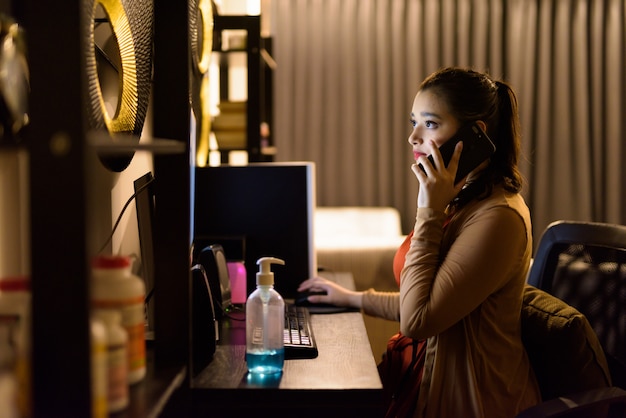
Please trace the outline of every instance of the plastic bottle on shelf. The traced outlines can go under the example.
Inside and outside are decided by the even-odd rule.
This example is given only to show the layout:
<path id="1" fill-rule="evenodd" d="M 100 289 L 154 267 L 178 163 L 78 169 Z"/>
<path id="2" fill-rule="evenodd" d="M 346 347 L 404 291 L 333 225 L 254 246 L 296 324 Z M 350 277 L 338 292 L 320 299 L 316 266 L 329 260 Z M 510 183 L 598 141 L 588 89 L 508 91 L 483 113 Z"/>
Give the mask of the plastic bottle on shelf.
<path id="1" fill-rule="evenodd" d="M 131 261 L 128 256 L 110 255 L 95 257 L 92 264 L 91 300 L 93 309 L 116 309 L 120 311 L 122 319 L 122 325 L 128 334 L 127 353 L 128 380 L 129 384 L 137 383 L 145 377 L 146 369 L 145 322 L 145 285 L 142 279 L 131 273 Z"/>
<path id="2" fill-rule="evenodd" d="M 272 374 L 282 372 L 284 361 L 284 300 L 274 288 L 274 274 L 271 270 L 271 264 L 285 264 L 283 260 L 271 257 L 262 257 L 256 262 L 259 267 L 259 271 L 256 276 L 257 288 L 249 297 L 246 303 L 246 357 L 248 372 L 255 374 Z"/>
<path id="3" fill-rule="evenodd" d="M 107 330 L 102 320 L 92 317 L 90 321 L 91 365 L 91 391 L 92 413 L 92 418 L 104 418 L 108 417 L 108 407 L 107 403 L 108 387 Z"/>
<path id="4" fill-rule="evenodd" d="M 9 327 L 0 327 L 0 407 L 2 410 L 2 415 L 11 418 L 16 418 L 20 417 L 17 404 L 18 385 L 15 373 L 15 351 L 11 339 Z"/>
<path id="5" fill-rule="evenodd" d="M 93 311 L 94 317 L 99 319 L 104 323 L 106 330 L 107 374 L 107 406 L 109 413 L 115 413 L 126 409 L 129 403 L 129 386 L 127 377 L 128 373 L 127 362 L 127 345 L 128 337 L 126 331 L 121 325 L 121 314 L 118 310 L 108 309 L 97 309 Z"/>
<path id="6" fill-rule="evenodd" d="M 29 416 L 31 413 L 30 409 L 31 397 L 30 362 L 31 349 L 30 342 L 30 313 L 31 305 L 30 280 L 24 276 L 17 277 L 5 277 L 0 280 L 0 324 L 7 343 L 6 347 L 11 347 L 13 359 L 11 370 L 11 374 L 17 385 L 15 404 L 20 416 Z M 0 351 L 4 351 L 1 347 Z M 3 353 L 0 353 L 1 358 Z"/>

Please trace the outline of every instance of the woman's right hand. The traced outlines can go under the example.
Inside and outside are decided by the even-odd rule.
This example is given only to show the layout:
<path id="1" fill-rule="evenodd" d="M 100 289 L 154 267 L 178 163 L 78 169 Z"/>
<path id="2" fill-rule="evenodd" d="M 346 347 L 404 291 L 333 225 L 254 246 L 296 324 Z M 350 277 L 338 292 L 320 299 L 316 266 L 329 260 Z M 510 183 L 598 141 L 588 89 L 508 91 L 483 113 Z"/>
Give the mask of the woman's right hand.
<path id="1" fill-rule="evenodd" d="M 308 301 L 312 303 L 322 303 L 345 307 L 350 307 L 360 309 L 362 306 L 362 292 L 352 291 L 341 286 L 336 283 L 322 277 L 317 276 L 306 280 L 301 283 L 297 290 L 299 292 L 317 292 L 322 291 L 327 293 L 324 295 L 312 295 L 308 296 Z"/>
<path id="2" fill-rule="evenodd" d="M 456 144 L 454 153 L 447 167 L 446 167 L 440 152 L 433 141 L 429 141 L 430 151 L 434 161 L 432 165 L 425 155 L 419 157 L 418 161 L 410 167 L 411 168 L 420 184 L 418 194 L 417 203 L 418 207 L 425 207 L 440 211 L 444 211 L 448 205 L 460 191 L 466 182 L 467 177 L 461 180 L 455 186 L 454 182 L 463 145 L 462 141 Z M 417 166 L 422 163 L 423 170 Z"/>

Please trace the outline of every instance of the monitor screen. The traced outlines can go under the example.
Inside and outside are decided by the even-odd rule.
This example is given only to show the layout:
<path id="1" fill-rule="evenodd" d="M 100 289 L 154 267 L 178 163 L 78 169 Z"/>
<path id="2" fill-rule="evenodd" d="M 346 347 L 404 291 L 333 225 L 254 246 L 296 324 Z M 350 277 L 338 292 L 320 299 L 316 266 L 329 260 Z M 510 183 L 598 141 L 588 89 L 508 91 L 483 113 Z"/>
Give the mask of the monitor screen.
<path id="1" fill-rule="evenodd" d="M 154 270 L 153 223 L 155 206 L 154 197 L 154 189 L 153 185 L 154 177 L 150 171 L 134 181 L 135 199 L 141 259 L 141 276 L 145 282 L 146 290 L 146 309 L 148 321 L 148 329 L 146 335 L 150 337 L 150 331 L 153 331 L 154 311 L 152 297 L 154 289 Z"/>
<path id="2" fill-rule="evenodd" d="M 283 297 L 294 298 L 299 283 L 317 273 L 317 265 L 314 247 L 313 224 L 315 205 L 315 165 L 310 162 L 292 163 L 255 163 L 242 166 L 197 167 L 195 178 L 194 245 L 196 249 L 213 244 L 222 244 L 227 260 L 244 260 L 247 277 L 247 294 L 251 293 L 256 287 L 257 259 L 267 256 L 277 257 L 285 261 L 285 265 L 271 265 L 275 275 L 275 288 Z"/>

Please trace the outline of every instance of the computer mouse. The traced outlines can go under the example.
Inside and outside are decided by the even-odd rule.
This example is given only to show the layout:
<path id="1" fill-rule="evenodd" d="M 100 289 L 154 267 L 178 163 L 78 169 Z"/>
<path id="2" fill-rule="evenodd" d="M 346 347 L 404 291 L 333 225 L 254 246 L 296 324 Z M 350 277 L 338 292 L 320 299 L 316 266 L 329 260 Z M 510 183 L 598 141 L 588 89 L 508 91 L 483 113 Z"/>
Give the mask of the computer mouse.
<path id="1" fill-rule="evenodd" d="M 354 310 L 354 311 L 358 311 L 358 310 L 346 307 L 338 306 L 326 303 L 314 303 L 307 300 L 308 296 L 315 295 L 323 295 L 328 294 L 324 291 L 307 291 L 298 293 L 294 302 L 295 305 L 307 308 L 310 313 L 315 314 L 327 314 L 347 312 Z"/>
<path id="2" fill-rule="evenodd" d="M 325 295 L 328 293 L 325 291 L 305 291 L 303 292 L 299 292 L 296 296 L 295 301 L 295 305 L 300 306 L 318 306 L 322 305 L 328 306 L 328 304 L 311 303 L 308 299 L 308 297 L 314 295 Z"/>

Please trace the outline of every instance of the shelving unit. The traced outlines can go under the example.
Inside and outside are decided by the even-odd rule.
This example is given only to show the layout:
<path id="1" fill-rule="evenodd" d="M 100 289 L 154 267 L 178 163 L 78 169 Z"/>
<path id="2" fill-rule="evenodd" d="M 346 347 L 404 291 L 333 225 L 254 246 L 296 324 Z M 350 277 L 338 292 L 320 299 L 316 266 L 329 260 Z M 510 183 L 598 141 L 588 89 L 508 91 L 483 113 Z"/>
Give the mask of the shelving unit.
<path id="1" fill-rule="evenodd" d="M 91 416 L 90 334 L 89 329 L 89 261 L 103 241 L 103 230 L 110 230 L 111 214 L 101 202 L 109 202 L 111 190 L 94 148 L 90 144 L 86 130 L 85 87 L 83 80 L 81 0 L 50 2 L 27 0 L 21 7 L 27 32 L 31 88 L 30 103 L 30 123 L 25 132 L 24 147 L 28 153 L 30 170 L 32 315 L 32 400 L 34 417 Z M 190 227 L 189 77 L 188 7 L 186 2 L 154 0 L 154 44 L 155 52 L 153 86 L 153 136 L 181 143 L 182 152 L 154 154 L 155 191 L 158 201 L 155 228 L 155 343 L 149 354 L 148 375 L 144 381 L 131 388 L 131 406 L 120 416 L 139 417 L 156 416 L 176 387 L 188 385 L 186 371 L 189 347 L 188 316 Z"/>
<path id="2" fill-rule="evenodd" d="M 34 417 L 91 416 L 90 312 L 89 293 L 90 260 L 110 231 L 112 215 L 110 211 L 111 174 L 101 165 L 98 152 L 114 152 L 115 148 L 100 142 L 87 132 L 84 78 L 82 0 L 50 2 L 12 0 L 21 14 L 27 35 L 31 90 L 29 108 L 30 123 L 24 131 L 24 141 L 20 146 L 27 151 L 30 167 L 32 318 L 32 401 Z M 187 3 L 167 0 L 154 0 L 154 46 L 152 106 L 152 136 L 164 139 L 151 148 L 140 144 L 141 152 L 152 152 L 157 206 L 154 235 L 155 265 L 155 341 L 148 348 L 148 372 L 144 381 L 131 387 L 131 406 L 117 417 L 139 417 L 154 416 L 171 406 L 170 396 L 186 397 L 190 383 L 187 370 L 190 347 L 189 334 L 189 304 L 190 190 L 192 167 L 190 152 L 190 62 Z M 262 150 L 259 128 L 262 117 L 272 118 L 261 111 L 268 103 L 262 92 L 271 90 L 271 79 L 260 63 L 260 16 L 215 16 L 215 30 L 244 29 L 248 32 L 246 47 L 248 76 L 247 149 L 250 162 L 269 160 Z"/>
<path id="3" fill-rule="evenodd" d="M 265 139 L 269 143 L 263 144 L 260 129 L 261 122 L 266 122 L 271 127 L 272 123 L 271 116 L 271 105 L 271 84 L 272 80 L 271 71 L 261 57 L 262 48 L 266 51 L 271 50 L 271 43 L 261 38 L 260 29 L 260 16 L 216 15 L 214 19 L 214 54 L 219 55 L 220 77 L 216 82 L 219 86 L 221 101 L 229 101 L 229 56 L 236 54 L 246 54 L 247 87 L 246 114 L 246 145 L 244 149 L 248 152 L 248 160 L 252 162 L 271 161 L 273 156 L 267 151 L 271 149 L 271 136 Z M 246 30 L 245 48 L 223 48 L 223 32 L 229 30 Z M 228 162 L 228 152 L 234 148 L 226 148 L 222 154 L 222 162 Z"/>
<path id="4" fill-rule="evenodd" d="M 80 9 L 78 0 L 57 3 L 44 3 L 28 0 L 26 29 L 28 34 L 28 44 L 31 88 L 30 103 L 30 124 L 27 129 L 25 141 L 29 155 L 30 169 L 32 311 L 33 315 L 32 354 L 34 416 L 59 416 L 70 411 L 78 416 L 90 416 L 90 361 L 89 338 L 88 260 L 90 247 L 89 218 L 87 211 L 87 191 L 91 176 L 85 163 L 88 153 L 83 122 L 85 120 L 81 81 Z M 60 49 L 53 45 L 64 45 Z"/>

